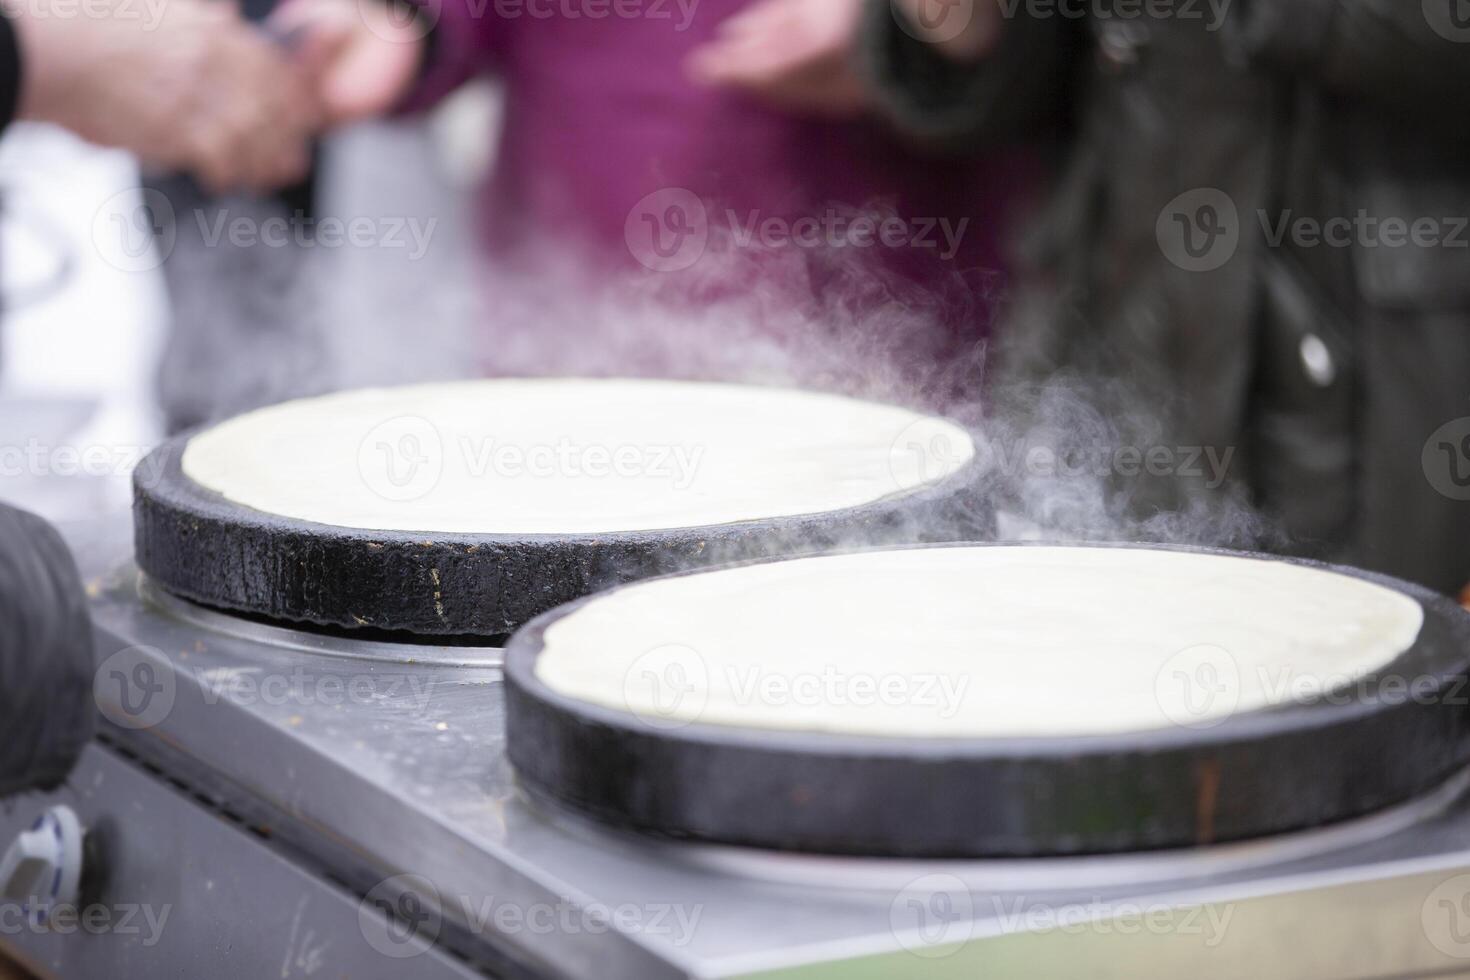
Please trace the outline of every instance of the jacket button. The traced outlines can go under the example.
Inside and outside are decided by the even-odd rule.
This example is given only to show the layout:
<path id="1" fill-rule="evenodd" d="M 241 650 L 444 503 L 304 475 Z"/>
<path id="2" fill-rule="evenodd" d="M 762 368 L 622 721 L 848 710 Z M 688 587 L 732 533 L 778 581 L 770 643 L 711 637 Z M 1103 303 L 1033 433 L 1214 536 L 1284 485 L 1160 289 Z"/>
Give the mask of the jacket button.
<path id="1" fill-rule="evenodd" d="M 1316 386 L 1325 388 L 1332 384 L 1336 376 L 1336 367 L 1330 351 L 1320 337 L 1315 334 L 1306 334 L 1299 343 L 1299 355 L 1303 368 L 1309 380 Z"/>

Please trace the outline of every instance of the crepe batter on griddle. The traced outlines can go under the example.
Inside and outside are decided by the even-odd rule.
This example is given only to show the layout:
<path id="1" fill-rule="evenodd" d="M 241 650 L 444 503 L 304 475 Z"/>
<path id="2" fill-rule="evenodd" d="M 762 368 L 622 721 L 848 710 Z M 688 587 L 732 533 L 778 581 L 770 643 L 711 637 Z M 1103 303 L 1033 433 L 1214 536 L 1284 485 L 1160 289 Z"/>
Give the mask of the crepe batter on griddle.
<path id="1" fill-rule="evenodd" d="M 705 526 L 848 509 L 940 482 L 965 466 L 975 454 L 970 436 L 959 426 L 892 406 L 812 392 L 738 385 L 667 381 L 542 379 L 469 381 L 349 392 L 271 406 L 222 423 L 189 440 L 182 467 L 191 480 L 237 503 L 271 514 L 349 528 L 453 533 L 584 534 Z M 378 468 L 398 465 L 400 478 L 420 480 L 401 494 Z"/>
<path id="2" fill-rule="evenodd" d="M 1404 594 L 1345 575 L 1279 561 L 1152 549 L 1018 546 L 890 550 L 796 559 L 639 583 L 597 597 L 549 627 L 535 673 L 548 687 L 562 695 L 657 720 L 902 738 L 1100 735 L 1195 724 L 1337 689 L 1382 668 L 1412 646 L 1423 622 L 1422 606 Z M 644 681 L 672 668 L 682 689 Z"/>

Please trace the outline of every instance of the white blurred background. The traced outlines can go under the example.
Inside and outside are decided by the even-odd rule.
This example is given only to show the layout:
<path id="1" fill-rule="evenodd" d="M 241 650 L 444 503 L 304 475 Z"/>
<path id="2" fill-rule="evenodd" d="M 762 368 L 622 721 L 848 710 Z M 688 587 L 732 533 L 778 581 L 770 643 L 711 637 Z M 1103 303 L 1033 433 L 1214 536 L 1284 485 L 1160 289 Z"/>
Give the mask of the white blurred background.
<path id="1" fill-rule="evenodd" d="M 0 193 L 5 203 L 0 237 L 0 498 L 41 514 L 74 534 L 101 521 L 126 529 L 131 466 L 164 435 L 156 388 L 172 311 L 157 252 L 147 233 L 117 226 L 124 216 L 142 214 L 137 163 L 125 153 L 95 148 L 49 125 L 18 123 L 0 141 Z M 316 210 L 319 215 L 434 215 L 436 263 L 413 274 L 433 278 L 439 297 L 468 291 L 472 265 L 471 211 L 467 199 L 488 168 L 499 95 L 489 86 L 469 86 L 424 120 L 369 124 L 332 136 L 323 148 Z M 435 316 L 418 290 L 381 267 L 389 259 L 349 247 L 303 257 L 312 263 L 313 297 L 327 297 L 327 335 L 342 360 L 325 386 L 392 380 L 392 344 L 381 343 L 383 331 L 401 329 L 402 323 L 371 321 L 401 319 L 405 293 L 416 294 L 415 313 Z M 117 233 L 132 236 L 122 262 L 113 247 Z M 233 351 L 220 350 L 217 355 L 227 364 Z"/>

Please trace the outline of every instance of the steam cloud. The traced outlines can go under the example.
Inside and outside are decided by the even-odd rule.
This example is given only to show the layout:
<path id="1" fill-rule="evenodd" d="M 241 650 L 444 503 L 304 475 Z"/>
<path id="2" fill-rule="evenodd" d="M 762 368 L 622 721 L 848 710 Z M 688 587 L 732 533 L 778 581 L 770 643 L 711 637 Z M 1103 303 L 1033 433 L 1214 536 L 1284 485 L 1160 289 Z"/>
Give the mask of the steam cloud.
<path id="1" fill-rule="evenodd" d="M 985 469 L 972 506 L 960 514 L 916 511 L 909 526 L 889 529 L 898 539 L 953 540 L 981 536 L 1044 541 L 1136 541 L 1255 549 L 1283 547 L 1280 531 L 1246 502 L 1228 478 L 1239 464 L 1232 447 L 1170 446 L 1159 411 L 1117 381 L 1058 374 L 1040 382 L 1010 379 L 994 369 L 991 344 L 954 328 L 1006 317 L 1009 301 L 998 275 L 956 272 L 936 288 L 925 291 L 887 270 L 874 250 L 742 247 L 716 233 L 696 266 L 674 274 L 588 274 L 595 265 L 560 242 L 553 246 L 528 245 L 509 261 L 491 264 L 447 221 L 422 258 L 388 249 L 311 250 L 289 256 L 295 271 L 274 292 L 254 286 L 249 304 L 211 303 L 212 315 L 244 318 L 227 332 L 247 334 L 263 321 L 293 322 L 295 337 L 235 346 L 235 371 L 253 380 L 211 413 L 214 418 L 287 397 L 350 387 L 495 375 L 674 377 L 807 387 L 939 411 L 973 430 Z M 182 239 L 171 263 L 217 280 L 221 256 L 190 256 Z M 1146 480 L 1150 451 L 1168 472 L 1168 480 Z M 825 548 L 872 543 L 871 528 L 846 541 L 822 541 Z M 1026 323 L 1014 319 L 998 329 L 1026 330 Z M 778 547 L 808 551 L 793 540 Z"/>

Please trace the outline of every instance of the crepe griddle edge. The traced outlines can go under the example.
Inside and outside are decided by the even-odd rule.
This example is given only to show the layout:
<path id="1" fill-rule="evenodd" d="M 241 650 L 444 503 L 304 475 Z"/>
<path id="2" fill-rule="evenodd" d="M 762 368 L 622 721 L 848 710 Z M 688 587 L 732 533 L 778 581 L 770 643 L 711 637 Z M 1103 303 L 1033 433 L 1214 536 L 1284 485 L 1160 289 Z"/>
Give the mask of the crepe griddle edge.
<path id="1" fill-rule="evenodd" d="M 1112 736 L 996 739 L 904 739 L 741 728 L 698 723 L 675 728 L 649 726 L 632 714 L 568 698 L 548 689 L 534 673 L 546 628 L 596 596 L 543 615 L 514 636 L 505 652 L 508 754 L 527 789 L 605 821 L 660 836 L 819 853 L 932 858 L 1063 856 L 1199 846 L 1305 829 L 1377 811 L 1427 792 L 1470 761 L 1470 687 L 1470 614 L 1426 588 L 1358 570 L 1296 559 L 1275 559 L 1338 572 L 1396 589 L 1424 606 L 1424 625 L 1412 648 L 1377 675 L 1432 679 L 1433 693 L 1419 698 L 1379 696 L 1371 684 L 1357 697 L 1241 713 L 1211 728 L 1171 728 Z M 1184 547 L 1193 552 L 1260 558 L 1269 556 Z"/>
<path id="2" fill-rule="evenodd" d="M 237 504 L 189 479 L 181 470 L 188 434 L 164 442 L 134 473 L 135 556 L 139 567 L 169 592 L 200 603 L 275 620 L 337 628 L 384 630 L 428 636 L 505 636 L 542 612 L 607 587 L 653 576 L 759 557 L 805 554 L 845 545 L 914 542 L 924 527 L 967 528 L 966 536 L 990 536 L 992 518 L 973 493 L 980 466 L 974 462 L 931 486 L 856 507 L 827 512 L 690 528 L 566 535 L 526 535 L 369 531 L 282 517 Z"/>

